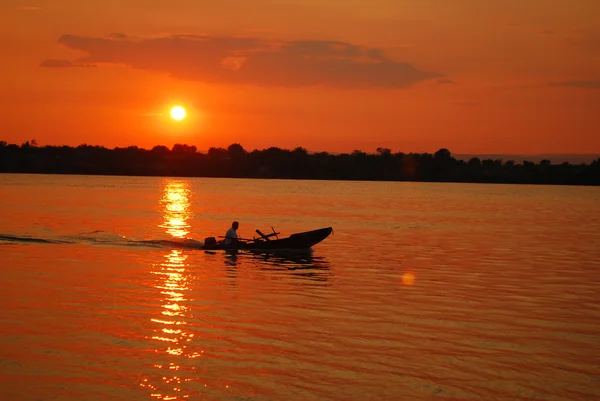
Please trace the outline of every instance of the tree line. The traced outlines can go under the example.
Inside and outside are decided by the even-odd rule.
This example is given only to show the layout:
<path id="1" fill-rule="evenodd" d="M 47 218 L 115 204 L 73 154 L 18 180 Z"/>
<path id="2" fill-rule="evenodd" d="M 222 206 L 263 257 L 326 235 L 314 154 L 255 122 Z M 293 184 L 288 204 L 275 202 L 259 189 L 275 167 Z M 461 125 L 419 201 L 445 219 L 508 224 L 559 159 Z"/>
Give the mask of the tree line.
<path id="1" fill-rule="evenodd" d="M 552 163 L 548 160 L 543 160 L 538 163 L 527 161 L 516 163 L 512 161 L 472 158 L 467 161 L 454 158 L 449 150 L 441 149 L 434 153 L 410 153 L 394 152 L 387 148 L 378 148 L 374 154 L 357 150 L 351 153 L 333 154 L 325 152 L 309 153 L 305 148 L 285 149 L 275 147 L 259 150 L 247 151 L 238 142 L 226 148 L 211 147 L 206 153 L 199 152 L 195 146 L 176 144 L 170 149 L 165 146 L 156 146 L 151 149 L 145 149 L 134 146 L 112 149 L 84 144 L 76 147 L 64 146 L 37 146 L 36 140 L 18 145 L 0 141 L 0 173 L 76 174 L 103 175 L 209 177 L 348 180 L 498 183 L 584 185 L 600 185 L 600 157 L 589 164 Z"/>

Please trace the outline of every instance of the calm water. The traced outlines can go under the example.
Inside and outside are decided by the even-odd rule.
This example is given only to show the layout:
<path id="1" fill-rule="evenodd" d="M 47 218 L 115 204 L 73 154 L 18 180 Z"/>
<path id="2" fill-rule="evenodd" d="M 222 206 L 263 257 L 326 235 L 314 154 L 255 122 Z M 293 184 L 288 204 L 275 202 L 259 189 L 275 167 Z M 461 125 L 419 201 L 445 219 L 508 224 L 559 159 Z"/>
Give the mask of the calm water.
<path id="1" fill-rule="evenodd" d="M 600 188 L 446 184 L 284 181 L 21 175 L 0 175 L 0 400 L 343 400 L 516 399 L 557 400 L 600 399 Z M 186 249 L 161 241 L 223 235 L 234 219 L 240 220 L 240 236 L 252 237 L 256 228 L 271 232 L 271 226 L 284 235 L 332 225 L 334 233 L 309 254 L 285 258 L 241 254 L 234 256 Z"/>

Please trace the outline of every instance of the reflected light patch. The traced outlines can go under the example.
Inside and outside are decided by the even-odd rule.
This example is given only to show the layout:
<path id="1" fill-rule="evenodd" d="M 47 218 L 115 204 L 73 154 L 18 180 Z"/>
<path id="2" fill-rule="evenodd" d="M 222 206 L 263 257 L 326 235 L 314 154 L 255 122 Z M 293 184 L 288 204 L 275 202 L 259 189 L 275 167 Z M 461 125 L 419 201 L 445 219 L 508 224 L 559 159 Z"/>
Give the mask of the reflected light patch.
<path id="1" fill-rule="evenodd" d="M 160 312 L 161 318 L 157 316 L 150 319 L 154 324 L 154 335 L 150 338 L 156 341 L 156 352 L 168 355 L 169 361 L 168 366 L 160 364 L 152 365 L 162 373 L 162 381 L 158 383 L 150 383 L 146 378 L 141 385 L 152 390 L 151 397 L 163 400 L 180 400 L 187 399 L 196 394 L 194 389 L 181 389 L 183 379 L 172 374 L 188 368 L 179 365 L 180 358 L 195 358 L 200 355 L 188 349 L 194 335 L 185 331 L 189 312 L 186 301 L 190 283 L 187 260 L 188 255 L 180 250 L 172 249 L 163 255 L 164 259 L 160 263 L 152 264 L 152 273 L 157 279 L 153 286 L 158 290 L 161 308 Z M 159 202 L 163 213 L 163 223 L 158 225 L 170 236 L 176 238 L 185 238 L 190 227 L 189 220 L 193 215 L 190 206 L 191 189 L 187 181 L 171 180 L 165 180 L 162 197 Z"/>
<path id="2" fill-rule="evenodd" d="M 184 181 L 178 181 L 174 180 L 165 182 L 164 193 L 160 203 L 164 205 L 164 223 L 158 227 L 165 228 L 167 233 L 176 238 L 185 238 L 189 233 L 188 229 L 190 228 L 188 221 L 192 216 L 190 209 L 190 199 L 189 201 L 190 191 L 189 184 Z M 174 263 L 181 261 L 180 259 L 177 259 L 178 253 L 167 256 Z"/>
<path id="3" fill-rule="evenodd" d="M 415 281 L 415 277 L 413 273 L 407 272 L 408 273 L 404 273 L 402 277 L 402 282 L 403 284 L 408 286 L 413 285 Z"/>
<path id="4" fill-rule="evenodd" d="M 167 353 L 173 355 L 182 355 L 183 353 L 183 349 L 179 348 L 170 348 L 166 350 Z"/>

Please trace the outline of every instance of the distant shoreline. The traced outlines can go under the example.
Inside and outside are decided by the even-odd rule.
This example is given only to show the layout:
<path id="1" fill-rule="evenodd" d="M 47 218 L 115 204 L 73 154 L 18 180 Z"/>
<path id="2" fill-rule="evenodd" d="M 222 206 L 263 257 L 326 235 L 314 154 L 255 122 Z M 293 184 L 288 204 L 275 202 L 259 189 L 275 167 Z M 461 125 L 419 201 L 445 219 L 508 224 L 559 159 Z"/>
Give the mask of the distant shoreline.
<path id="1" fill-rule="evenodd" d="M 351 153 L 331 154 L 326 152 L 310 153 L 302 147 L 291 150 L 273 147 L 262 150 L 246 151 L 240 144 L 233 144 L 226 148 L 210 148 L 207 153 L 201 153 L 193 146 L 177 144 L 170 149 L 164 146 L 156 146 L 150 150 L 133 147 L 108 149 L 100 146 L 81 145 L 76 147 L 62 146 L 52 146 L 38 147 L 27 142 L 19 146 L 0 141 L 0 173 L 16 173 L 121 176 L 283 179 L 397 182 L 443 182 L 466 183 L 575 185 L 600 186 L 600 157 L 587 164 L 553 163 L 547 158 L 538 162 L 510 160 L 471 158 L 467 161 L 452 155 L 448 149 L 441 149 L 434 153 L 394 153 L 388 148 L 379 148 L 373 155 L 358 150 Z"/>
<path id="2" fill-rule="evenodd" d="M 453 156 L 458 160 L 462 160 L 467 161 L 475 157 L 477 157 L 482 160 L 488 159 L 497 160 L 512 160 L 517 163 L 521 163 L 524 161 L 530 161 L 535 163 L 539 163 L 543 160 L 549 160 L 555 164 L 560 164 L 566 162 L 572 164 L 589 164 L 600 157 L 600 154 L 554 154 L 556 153 L 523 155 L 524 154 L 493 154 L 484 153 L 480 154 L 454 154 Z"/>

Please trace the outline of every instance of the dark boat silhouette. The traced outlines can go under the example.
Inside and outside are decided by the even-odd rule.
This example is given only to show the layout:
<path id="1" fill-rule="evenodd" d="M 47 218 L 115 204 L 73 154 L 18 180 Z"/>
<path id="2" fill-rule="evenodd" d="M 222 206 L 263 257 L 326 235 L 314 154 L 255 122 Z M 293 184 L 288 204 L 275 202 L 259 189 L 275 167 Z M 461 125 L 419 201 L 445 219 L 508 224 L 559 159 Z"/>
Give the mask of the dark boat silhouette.
<path id="1" fill-rule="evenodd" d="M 257 250 L 261 251 L 288 250 L 306 250 L 321 242 L 330 235 L 333 231 L 332 227 L 327 227 L 314 230 L 292 234 L 288 237 L 282 238 L 277 237 L 280 233 L 274 231 L 266 235 L 257 229 L 256 231 L 260 236 L 259 238 L 247 239 L 240 238 L 237 242 L 230 244 L 225 244 L 222 240 L 218 241 L 213 237 L 205 238 L 203 249 L 208 250 Z"/>

